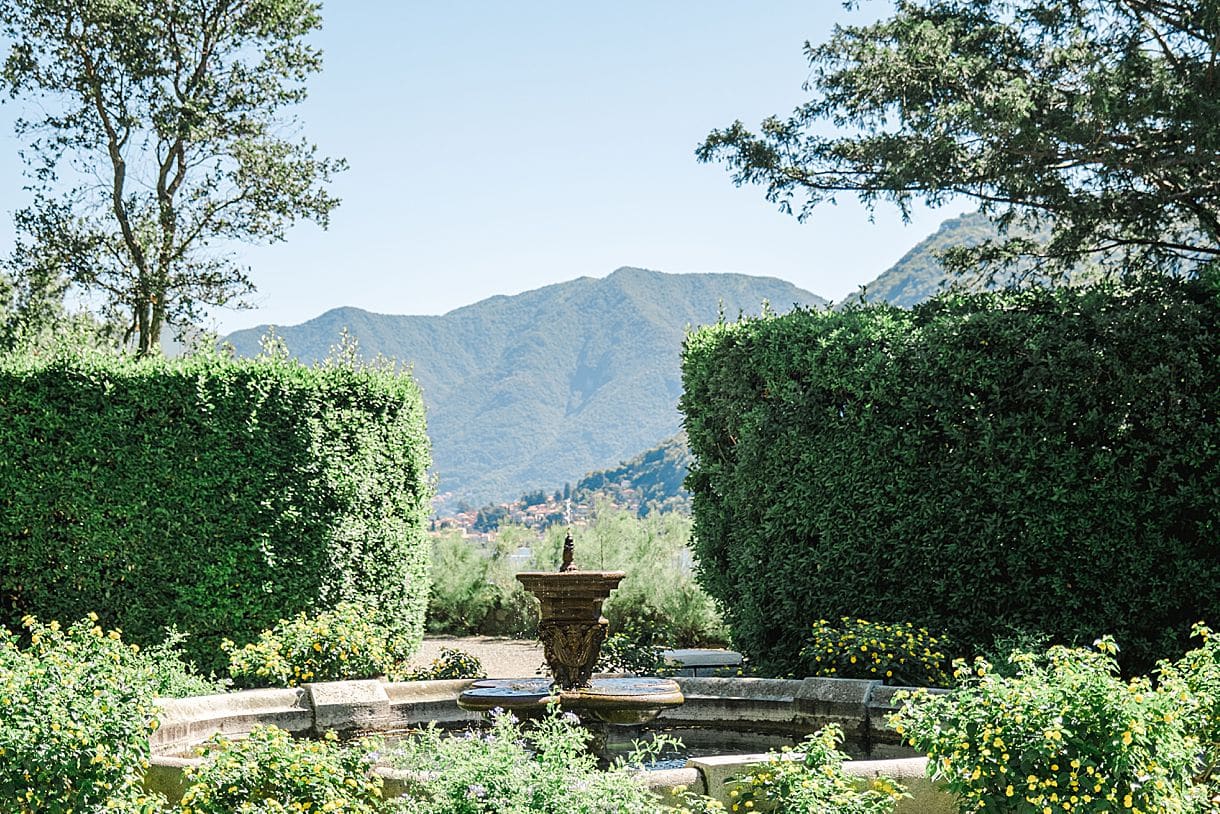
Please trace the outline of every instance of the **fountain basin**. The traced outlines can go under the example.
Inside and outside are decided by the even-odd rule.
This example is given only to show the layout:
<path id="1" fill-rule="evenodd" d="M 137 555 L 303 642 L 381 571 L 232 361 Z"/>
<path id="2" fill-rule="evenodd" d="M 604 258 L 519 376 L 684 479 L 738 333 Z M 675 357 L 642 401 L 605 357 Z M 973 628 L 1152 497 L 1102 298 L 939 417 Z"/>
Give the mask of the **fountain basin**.
<path id="1" fill-rule="evenodd" d="M 468 680 L 391 683 L 372 681 L 335 682 L 288 689 L 254 690 L 195 698 L 162 700 L 161 726 L 152 736 L 153 756 L 145 784 L 175 801 L 182 796 L 184 768 L 197 763 L 192 750 L 217 732 L 238 738 L 259 724 L 274 724 L 300 737 L 317 737 L 329 729 L 346 736 L 399 733 L 433 723 L 456 728 L 479 724 L 482 714 L 459 707 L 456 698 L 475 683 Z M 863 750 L 853 738 L 850 751 L 865 758 L 844 764 L 849 774 L 865 778 L 883 774 L 902 780 L 914 797 L 899 802 L 895 814 L 950 814 L 956 810 L 953 797 L 923 775 L 926 759 L 901 746 L 901 738 L 885 726 L 884 715 L 892 709 L 893 688 L 870 682 L 830 679 L 781 680 L 730 678 L 677 678 L 675 682 L 686 697 L 685 705 L 665 709 L 646 729 L 663 727 L 680 735 L 690 732 L 767 733 L 790 744 L 827 723 L 836 722 L 851 736 L 868 734 Z M 648 773 L 646 784 L 658 791 L 679 785 L 726 800 L 725 778 L 741 774 L 750 764 L 767 759 L 763 754 L 742 754 L 692 758 L 684 768 Z M 386 797 L 409 793 L 416 781 L 400 770 L 379 768 Z"/>
<path id="2" fill-rule="evenodd" d="M 554 696 L 564 710 L 608 724 L 631 725 L 643 724 L 656 718 L 662 710 L 680 705 L 685 701 L 679 685 L 674 680 L 643 677 L 593 678 L 587 686 L 574 689 L 558 689 L 546 678 L 520 679 L 489 679 L 476 681 L 459 695 L 457 702 L 463 709 L 480 712 L 487 712 L 494 709 L 508 709 L 519 715 L 526 716 L 542 714 Z"/>

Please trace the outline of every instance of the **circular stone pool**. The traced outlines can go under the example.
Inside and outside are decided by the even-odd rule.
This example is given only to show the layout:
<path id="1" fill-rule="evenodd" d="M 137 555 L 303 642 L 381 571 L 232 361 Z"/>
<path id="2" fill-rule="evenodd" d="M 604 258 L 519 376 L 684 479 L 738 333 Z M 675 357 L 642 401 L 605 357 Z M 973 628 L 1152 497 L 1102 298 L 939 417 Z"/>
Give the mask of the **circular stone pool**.
<path id="1" fill-rule="evenodd" d="M 663 710 L 655 721 L 621 731 L 625 739 L 660 730 L 680 737 L 699 757 L 690 757 L 682 768 L 648 773 L 647 783 L 658 790 L 680 785 L 724 800 L 726 780 L 767 755 L 725 753 L 798 743 L 805 735 L 833 722 L 839 725 L 846 737 L 845 751 L 861 757 L 846 764 L 848 772 L 861 777 L 887 775 L 902 782 L 913 796 L 899 803 L 895 814 L 950 814 L 956 810 L 954 799 L 924 777 L 926 759 L 914 755 L 885 724 L 896 688 L 869 681 L 817 678 L 790 680 L 743 678 L 676 678 L 686 703 Z M 479 713 L 459 708 L 457 697 L 476 682 L 461 680 L 408 682 L 351 681 L 308 684 L 299 688 L 251 690 L 227 694 L 161 701 L 162 723 L 153 736 L 153 757 L 146 783 L 176 801 L 183 791 L 182 770 L 199 759 L 186 756 L 215 733 L 241 737 L 257 725 L 274 725 L 299 737 L 316 737 L 332 730 L 343 736 L 402 733 L 434 723 L 444 727 L 474 726 L 482 720 Z M 404 794 L 412 780 L 404 773 L 382 768 L 385 796 Z"/>

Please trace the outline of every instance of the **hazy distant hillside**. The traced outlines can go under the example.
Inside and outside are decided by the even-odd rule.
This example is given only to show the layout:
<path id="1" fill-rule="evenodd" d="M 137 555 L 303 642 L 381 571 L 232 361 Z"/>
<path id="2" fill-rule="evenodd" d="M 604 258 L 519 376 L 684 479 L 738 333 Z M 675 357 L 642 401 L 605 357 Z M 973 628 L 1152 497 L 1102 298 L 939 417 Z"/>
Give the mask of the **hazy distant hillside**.
<path id="1" fill-rule="evenodd" d="M 579 481 L 575 490 L 576 495 L 603 494 L 620 504 L 630 501 L 638 504 L 637 512 L 642 516 L 658 511 L 678 511 L 690 513 L 690 494 L 682 487 L 692 460 L 685 431 L 611 469 L 591 472 Z"/>
<path id="2" fill-rule="evenodd" d="M 345 327 L 358 339 L 363 355 L 383 354 L 412 364 L 424 392 L 440 492 L 478 502 L 511 498 L 528 489 L 549 488 L 620 461 L 673 435 L 680 428 L 676 400 L 681 391 L 679 353 L 686 326 L 714 321 L 721 310 L 731 319 L 741 311 L 757 314 L 764 299 L 776 310 L 825 303 L 821 298 L 778 279 L 726 274 L 668 274 L 625 267 L 602 279 L 582 278 L 509 297 L 500 295 L 440 316 L 388 316 L 350 308 L 335 309 L 299 326 L 275 328 L 295 356 L 308 363 L 325 357 Z M 256 355 L 265 326 L 236 333 L 227 338 L 241 355 Z"/>
<path id="3" fill-rule="evenodd" d="M 910 307 L 939 293 L 948 278 L 935 253 L 956 246 L 972 246 L 996 235 L 996 229 L 986 217 L 976 212 L 943 221 L 937 231 L 919 243 L 902 257 L 897 263 L 863 288 L 866 299 L 871 302 L 885 302 L 902 307 Z"/>

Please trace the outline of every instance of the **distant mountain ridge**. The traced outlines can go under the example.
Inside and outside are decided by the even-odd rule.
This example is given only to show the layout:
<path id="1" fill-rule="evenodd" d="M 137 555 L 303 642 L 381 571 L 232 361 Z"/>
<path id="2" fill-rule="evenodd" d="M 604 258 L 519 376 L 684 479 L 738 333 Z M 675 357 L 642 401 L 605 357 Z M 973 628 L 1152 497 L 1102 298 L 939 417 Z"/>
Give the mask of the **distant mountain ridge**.
<path id="1" fill-rule="evenodd" d="M 975 212 L 944 220 L 936 232 L 919 242 L 892 266 L 872 281 L 861 287 L 860 293 L 847 298 L 845 302 L 859 301 L 862 295 L 866 302 L 882 302 L 901 307 L 908 308 L 932 297 L 941 292 L 951 280 L 958 280 L 946 273 L 937 254 L 957 246 L 971 247 L 997 236 L 998 230 L 986 216 Z"/>
<path id="2" fill-rule="evenodd" d="M 633 506 L 638 515 L 643 516 L 656 512 L 676 511 L 686 514 L 690 514 L 690 495 L 683 486 L 693 460 L 688 445 L 686 433 L 682 431 L 678 435 L 666 439 L 656 446 L 625 461 L 615 468 L 591 472 L 577 483 L 574 494 L 580 496 L 605 495 L 617 504 Z"/>
<path id="3" fill-rule="evenodd" d="M 548 488 L 625 460 L 675 434 L 679 430 L 680 349 L 687 327 L 760 311 L 764 300 L 781 313 L 794 305 L 822 306 L 826 300 L 779 279 L 735 274 L 669 274 L 637 268 L 621 268 L 602 279 L 584 277 L 511 296 L 496 296 L 437 317 L 377 315 L 357 308 L 336 308 L 300 325 L 275 329 L 295 357 L 306 363 L 326 358 L 344 328 L 357 339 L 363 356 L 384 355 L 412 365 L 424 395 L 442 501 L 508 499 L 530 489 Z M 266 325 L 227 336 L 239 355 L 257 355 Z"/>

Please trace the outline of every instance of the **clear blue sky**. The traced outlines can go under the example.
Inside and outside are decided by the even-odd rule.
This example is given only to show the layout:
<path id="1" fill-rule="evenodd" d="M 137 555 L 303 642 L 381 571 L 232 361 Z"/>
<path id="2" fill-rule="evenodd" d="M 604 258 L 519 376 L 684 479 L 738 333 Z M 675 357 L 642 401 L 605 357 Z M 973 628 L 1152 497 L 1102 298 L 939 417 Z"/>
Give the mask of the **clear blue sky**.
<path id="1" fill-rule="evenodd" d="M 865 3 L 862 11 L 846 12 L 833 0 L 585 3 L 555 0 L 447 0 L 329 0 L 316 42 L 324 49 L 325 68 L 310 84 L 310 99 L 298 109 L 304 132 L 325 154 L 346 157 L 352 166 L 333 187 L 343 201 L 326 232 L 308 223 L 293 228 L 286 243 L 240 250 L 258 288 L 255 311 L 217 311 L 214 326 L 223 333 L 261 323 L 296 324 L 342 304 L 394 314 L 438 314 L 495 294 L 510 294 L 581 276 L 601 277 L 626 264 L 670 272 L 729 271 L 780 277 L 830 299 L 840 299 L 884 270 L 943 220 L 965 208 L 922 211 L 905 227 L 892 207 L 878 208 L 874 224 L 854 200 L 823 208 L 803 225 L 766 202 L 759 188 L 735 188 L 722 166 L 697 164 L 692 152 L 708 131 L 739 118 L 752 125 L 771 113 L 787 113 L 805 98 L 803 42 L 826 38 L 835 22 L 862 21 L 886 11 L 888 2 Z M 3 220 L 23 203 L 15 140 L 0 142 Z M 4 107 L 0 127 L 9 132 L 13 106 Z"/>

